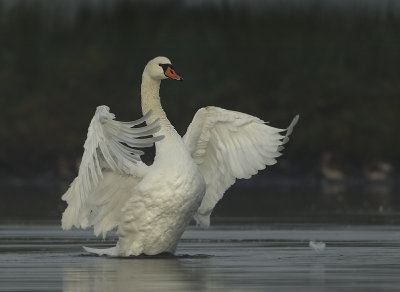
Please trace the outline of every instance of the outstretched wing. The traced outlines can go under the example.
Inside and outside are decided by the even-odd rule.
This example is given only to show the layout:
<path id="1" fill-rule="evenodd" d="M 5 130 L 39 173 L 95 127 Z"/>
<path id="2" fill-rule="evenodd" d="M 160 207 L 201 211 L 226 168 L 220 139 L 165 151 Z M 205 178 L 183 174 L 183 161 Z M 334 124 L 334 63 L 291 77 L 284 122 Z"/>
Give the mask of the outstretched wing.
<path id="1" fill-rule="evenodd" d="M 138 120 L 130 122 L 123 122 L 115 121 L 115 115 L 109 112 L 109 106 L 98 106 L 89 126 L 87 137 L 84 146 L 84 151 L 78 175 L 62 198 L 69 204 L 63 215 L 62 222 L 63 229 L 69 229 L 73 226 L 85 228 L 89 226 L 89 216 L 91 212 L 93 217 L 100 212 L 98 206 L 103 205 L 102 211 L 109 209 L 106 204 L 114 206 L 121 200 L 117 193 L 126 194 L 126 190 L 121 192 L 122 185 L 112 186 L 114 182 L 123 182 L 126 186 L 136 182 L 134 178 L 140 178 L 142 169 L 146 166 L 141 161 L 140 156 L 143 152 L 134 148 L 150 147 L 155 142 L 163 138 L 162 136 L 154 137 L 147 137 L 154 135 L 160 128 L 158 120 L 146 126 L 131 128 L 146 121 L 150 117 L 151 111 Z M 110 227 L 100 229 L 104 232 L 115 226 L 115 222 L 109 223 Z M 105 216 L 97 216 L 96 220 L 100 221 Z M 133 178 L 127 181 L 126 176 Z M 109 196 L 114 193 L 114 197 Z"/>
<path id="2" fill-rule="evenodd" d="M 276 164 L 276 157 L 281 155 L 280 151 L 283 147 L 297 122 L 297 115 L 287 129 L 280 129 L 269 126 L 263 121 L 256 117 L 246 114 L 215 107 L 207 107 L 198 110 L 183 139 L 194 160 L 198 165 L 205 179 L 207 186 L 206 193 L 194 218 L 199 225 L 209 226 L 210 215 L 217 202 L 222 198 L 225 191 L 239 178 L 249 178 L 268 165 Z"/>

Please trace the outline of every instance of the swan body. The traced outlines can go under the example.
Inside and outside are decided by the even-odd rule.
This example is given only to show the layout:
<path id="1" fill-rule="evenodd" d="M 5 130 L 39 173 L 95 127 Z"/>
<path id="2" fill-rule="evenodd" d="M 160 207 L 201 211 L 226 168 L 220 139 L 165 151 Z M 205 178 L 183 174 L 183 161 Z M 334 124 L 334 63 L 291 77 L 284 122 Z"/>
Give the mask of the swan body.
<path id="1" fill-rule="evenodd" d="M 267 165 L 275 164 L 283 145 L 288 139 L 298 119 L 297 115 L 287 129 L 278 129 L 267 125 L 260 119 L 243 113 L 231 111 L 216 107 L 202 108 L 197 112 L 184 137 L 179 135 L 169 121 L 161 105 L 159 91 L 161 80 L 168 78 L 178 80 L 183 80 L 175 71 L 169 59 L 162 57 L 157 57 L 149 62 L 144 69 L 141 88 L 143 117 L 137 121 L 125 123 L 116 121 L 106 105 L 98 107 L 90 125 L 78 177 L 74 180 L 67 192 L 61 197 L 69 204 L 62 216 L 62 229 L 94 227 L 94 233 L 104 237 L 108 231 L 118 226 L 119 239 L 115 247 L 104 249 L 84 248 L 89 252 L 101 255 L 125 256 L 145 254 L 153 255 L 165 252 L 174 253 L 180 237 L 193 217 L 199 225 L 207 227 L 210 222 L 210 215 L 215 205 L 237 178 L 249 178 Z M 147 166 L 139 158 L 143 152 L 135 148 L 149 147 L 155 142 L 156 154 L 153 165 Z M 147 125 L 136 127 L 145 121 Z"/>

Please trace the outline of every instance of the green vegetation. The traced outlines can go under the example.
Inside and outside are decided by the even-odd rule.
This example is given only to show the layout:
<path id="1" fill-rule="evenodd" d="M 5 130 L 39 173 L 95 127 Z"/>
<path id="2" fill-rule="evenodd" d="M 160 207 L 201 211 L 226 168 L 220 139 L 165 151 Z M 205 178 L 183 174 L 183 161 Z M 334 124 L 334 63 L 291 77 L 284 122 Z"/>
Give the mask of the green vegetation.
<path id="1" fill-rule="evenodd" d="M 179 132 L 183 134 L 196 110 L 202 106 L 215 105 L 256 115 L 280 127 L 286 127 L 294 115 L 298 113 L 302 116 L 286 155 L 291 164 L 311 167 L 318 163 L 322 151 L 331 150 L 355 164 L 379 157 L 399 164 L 400 136 L 396 127 L 400 124 L 400 17 L 390 14 L 385 15 L 369 12 L 326 12 L 316 7 L 301 12 L 279 7 L 254 13 L 241 9 L 206 7 L 192 9 L 184 8 L 177 2 L 152 6 L 142 3 L 122 3 L 111 9 L 92 10 L 82 6 L 76 19 L 68 20 L 62 17 L 62 12 L 50 15 L 38 6 L 19 5 L 6 12 L 0 2 L 0 173 L 30 174 L 55 169 L 57 159 L 61 156 L 81 153 L 88 125 L 97 105 L 108 104 L 119 120 L 137 119 L 140 113 L 140 88 L 141 74 L 146 62 L 158 54 L 172 58 L 176 69 L 185 79 L 184 83 L 164 82 L 161 94 L 166 111 Z"/>

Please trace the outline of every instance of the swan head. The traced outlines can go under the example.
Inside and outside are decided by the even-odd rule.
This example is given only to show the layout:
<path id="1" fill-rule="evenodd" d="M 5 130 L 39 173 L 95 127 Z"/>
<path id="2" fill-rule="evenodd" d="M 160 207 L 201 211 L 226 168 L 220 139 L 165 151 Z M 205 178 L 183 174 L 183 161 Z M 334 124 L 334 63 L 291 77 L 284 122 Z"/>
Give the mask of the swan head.
<path id="1" fill-rule="evenodd" d="M 174 80 L 183 81 L 183 78 L 176 73 L 174 68 L 171 62 L 168 58 L 164 57 L 156 57 L 148 62 L 144 70 L 143 75 L 147 75 L 156 80 L 161 80 L 169 78 Z"/>

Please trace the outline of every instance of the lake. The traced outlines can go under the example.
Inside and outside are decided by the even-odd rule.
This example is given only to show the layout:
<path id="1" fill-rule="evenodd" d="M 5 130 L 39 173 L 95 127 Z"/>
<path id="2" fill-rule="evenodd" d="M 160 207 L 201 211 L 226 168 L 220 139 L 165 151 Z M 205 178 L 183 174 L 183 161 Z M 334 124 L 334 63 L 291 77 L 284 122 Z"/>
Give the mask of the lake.
<path id="1" fill-rule="evenodd" d="M 82 246 L 112 246 L 117 238 L 113 235 L 105 241 L 94 238 L 89 231 L 76 230 L 65 232 L 61 230 L 58 224 L 4 224 L 0 226 L 0 291 L 216 291 L 328 291 L 397 291 L 400 286 L 400 226 L 346 226 L 326 224 L 282 224 L 262 225 L 248 221 L 247 224 L 227 224 L 214 226 L 206 231 L 192 226 L 185 233 L 179 245 L 175 256 L 168 256 L 129 258 L 112 258 L 92 256 L 82 250 Z M 319 252 L 309 247 L 310 240 L 318 240 L 326 243 L 326 248 Z"/>
<path id="2" fill-rule="evenodd" d="M 90 230 L 61 231 L 58 218 L 63 207 L 57 191 L 51 188 L 40 189 L 27 186 L 2 189 L 0 193 L 6 204 L 1 207 L 0 226 L 0 291 L 295 291 L 398 291 L 400 286 L 400 218 L 397 192 L 371 191 L 357 191 L 350 187 L 335 194 L 335 189 L 328 192 L 321 187 L 301 188 L 294 186 L 279 191 L 273 186 L 266 187 L 268 194 L 237 189 L 233 189 L 228 200 L 221 202 L 212 221 L 212 226 L 206 230 L 190 226 L 179 243 L 176 255 L 149 257 L 116 258 L 92 256 L 82 250 L 82 246 L 107 247 L 114 245 L 117 238 L 114 232 L 104 241 L 93 236 Z M 319 251 L 310 247 L 310 241 L 319 241 L 326 244 L 325 249 Z"/>

